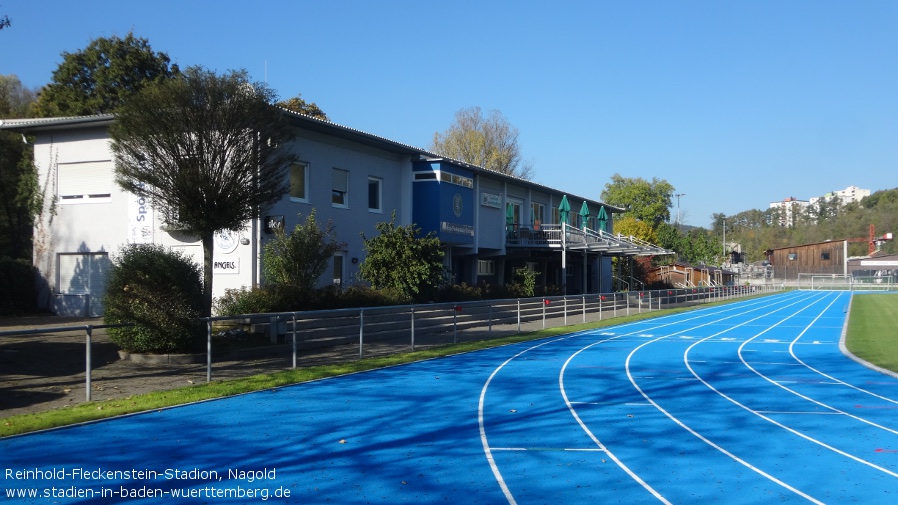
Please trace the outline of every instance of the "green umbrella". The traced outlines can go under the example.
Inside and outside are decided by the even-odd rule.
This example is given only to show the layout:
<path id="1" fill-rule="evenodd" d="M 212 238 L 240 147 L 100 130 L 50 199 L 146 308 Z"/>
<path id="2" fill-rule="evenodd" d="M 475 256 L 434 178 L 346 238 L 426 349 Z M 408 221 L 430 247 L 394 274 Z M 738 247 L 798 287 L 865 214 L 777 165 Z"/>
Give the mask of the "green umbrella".
<path id="1" fill-rule="evenodd" d="M 506 230 L 509 234 L 513 232 L 514 228 L 514 207 L 512 203 L 508 203 L 506 210 Z"/>
<path id="2" fill-rule="evenodd" d="M 607 227 L 608 216 L 605 210 L 604 206 L 601 206 L 597 216 L 598 226 L 599 230 L 608 232 Z"/>
<path id="3" fill-rule="evenodd" d="M 585 231 L 588 227 L 588 220 L 590 216 L 590 211 L 586 201 L 584 201 L 581 207 L 580 213 L 581 219 L 581 226 Z"/>
<path id="4" fill-rule="evenodd" d="M 568 224 L 568 218 L 570 210 L 570 205 L 566 196 L 564 194 L 559 205 L 560 221 L 559 225 L 563 223 Z"/>

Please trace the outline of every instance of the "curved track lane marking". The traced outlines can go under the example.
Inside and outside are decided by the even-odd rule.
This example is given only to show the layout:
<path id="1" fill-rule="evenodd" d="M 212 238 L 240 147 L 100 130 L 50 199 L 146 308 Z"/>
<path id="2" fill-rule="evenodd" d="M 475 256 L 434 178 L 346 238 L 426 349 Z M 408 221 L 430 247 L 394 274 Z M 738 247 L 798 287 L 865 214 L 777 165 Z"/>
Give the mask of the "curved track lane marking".
<path id="1" fill-rule="evenodd" d="M 516 501 L 504 479 L 493 456 L 493 450 L 490 446 L 486 432 L 484 414 L 485 399 L 488 388 L 495 376 L 511 361 L 536 348 L 592 333 L 597 330 L 587 330 L 566 335 L 560 338 L 555 338 L 527 348 L 510 357 L 496 368 L 487 379 L 482 388 L 478 404 L 478 421 L 482 447 L 490 468 L 509 504 L 516 505 Z M 734 314 L 683 330 L 674 334 L 683 333 L 744 314 L 745 306 L 754 307 L 749 311 L 760 310 L 781 303 L 785 300 L 777 295 L 773 301 L 768 297 L 721 307 L 719 310 L 710 308 L 697 311 L 693 317 L 639 329 L 595 342 L 577 352 L 576 354 L 599 343 L 645 333 L 676 324 L 712 317 L 739 310 L 739 314 Z M 669 503 L 623 464 L 601 444 L 591 431 L 583 424 L 562 388 L 562 394 L 569 409 L 577 421 L 599 448 L 608 455 L 611 459 L 660 500 Z M 683 314 L 672 314 L 650 320 L 655 322 L 664 321 L 681 316 Z M 639 325 L 644 322 L 622 324 L 619 328 L 625 328 Z M 787 295 L 785 302 L 798 297 L 798 295 Z M 561 372 L 563 376 L 564 367 Z M 565 363 L 565 367 L 570 360 Z"/>
<path id="2" fill-rule="evenodd" d="M 684 362 L 691 373 L 709 389 L 735 405 L 763 419 L 768 422 L 819 446 L 894 477 L 898 477 L 898 473 L 892 471 L 831 446 L 825 443 L 777 421 L 737 401 L 719 390 L 705 380 L 696 373 L 689 363 L 688 355 L 692 348 L 705 341 L 718 335 L 712 335 L 689 346 L 684 354 Z M 729 455 L 729 452 L 699 434 L 658 406 L 660 410 L 673 420 L 710 445 Z M 805 307 L 786 318 L 774 324 L 751 339 L 756 338 L 813 305 Z M 813 498 L 771 476 L 771 479 L 789 489 L 807 498 L 816 502 Z M 753 469 L 754 467 L 733 455 L 732 457 Z M 767 474 L 759 469 L 757 471 L 765 475 Z M 629 357 L 628 359 L 628 376 L 629 374 Z M 635 381 L 630 380 L 637 387 Z"/>
<path id="3" fill-rule="evenodd" d="M 624 337 L 656 330 L 664 327 L 720 314 L 736 310 L 733 306 L 724 310 L 701 314 L 701 315 L 683 320 L 656 326 L 649 330 L 643 329 L 594 342 L 576 351 L 564 363 L 559 373 L 559 388 L 566 405 L 574 418 L 587 435 L 601 449 L 623 470 L 635 481 L 648 491 L 660 501 L 670 504 L 668 500 L 655 490 L 651 486 L 635 473 L 601 442 L 582 420 L 568 396 L 564 384 L 564 374 L 571 361 L 582 352 L 601 344 Z M 666 338 L 687 332 L 744 314 L 740 312 L 739 314 L 732 315 L 681 330 L 661 338 Z M 761 310 L 784 301 L 777 298 L 772 304 L 768 299 L 758 303 L 761 307 L 756 307 L 751 310 Z M 659 407 L 643 393 L 642 395 L 654 406 Z M 737 309 L 743 309 L 743 304 Z M 661 339 L 654 339 L 653 342 Z"/>
<path id="4" fill-rule="evenodd" d="M 626 373 L 631 383 L 638 392 L 658 410 L 678 425 L 700 440 L 752 471 L 768 479 L 786 489 L 814 503 L 822 505 L 824 503 L 816 499 L 744 460 L 707 438 L 687 425 L 662 407 L 649 396 L 637 383 L 630 370 L 630 362 L 634 354 L 642 348 L 670 337 L 664 336 L 645 343 L 634 349 L 628 356 L 625 363 Z M 801 302 L 803 300 L 799 300 L 768 313 L 749 320 L 705 338 L 691 345 L 689 349 L 702 342 L 736 328 L 757 320 Z M 718 391 L 696 374 L 688 364 L 688 348 L 684 356 L 686 365 L 696 378 L 702 382 L 705 386 L 738 405 L 735 401 Z"/>
<path id="5" fill-rule="evenodd" d="M 893 429 L 873 422 L 814 399 L 786 386 L 779 382 L 767 376 L 756 369 L 744 359 L 743 349 L 747 344 L 759 336 L 760 334 L 745 341 L 738 349 L 738 355 L 743 365 L 760 377 L 772 384 L 805 400 L 832 411 L 834 413 L 840 414 L 885 431 L 898 435 L 898 430 Z M 842 294 L 839 294 L 829 305 L 808 324 L 790 344 L 790 353 L 797 362 L 809 369 L 840 384 L 850 387 L 860 392 L 864 392 L 893 403 L 898 403 L 893 400 L 868 392 L 827 375 L 807 365 L 795 356 L 794 351 L 795 342 L 799 340 L 825 313 L 829 308 L 839 300 Z"/>

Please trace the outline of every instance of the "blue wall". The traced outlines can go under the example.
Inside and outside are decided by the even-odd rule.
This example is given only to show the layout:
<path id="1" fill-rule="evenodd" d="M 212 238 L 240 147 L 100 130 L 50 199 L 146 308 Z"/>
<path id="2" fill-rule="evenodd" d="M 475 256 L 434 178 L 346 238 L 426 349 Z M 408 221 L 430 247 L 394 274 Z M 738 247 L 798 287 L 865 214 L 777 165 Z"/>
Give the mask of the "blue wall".
<path id="1" fill-rule="evenodd" d="M 470 245 L 474 243 L 474 217 L 475 203 L 473 185 L 473 173 L 469 170 L 441 161 L 421 161 L 412 163 L 414 176 L 412 209 L 413 213 L 413 222 L 422 229 L 423 233 L 436 232 L 441 242 L 449 244 L 463 244 Z"/>

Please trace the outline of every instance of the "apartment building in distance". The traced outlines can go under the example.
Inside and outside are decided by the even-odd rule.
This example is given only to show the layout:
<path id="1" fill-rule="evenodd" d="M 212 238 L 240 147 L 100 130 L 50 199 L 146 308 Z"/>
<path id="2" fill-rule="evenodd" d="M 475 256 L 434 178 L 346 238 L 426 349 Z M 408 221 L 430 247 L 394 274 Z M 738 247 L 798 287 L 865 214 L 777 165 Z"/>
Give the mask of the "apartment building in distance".
<path id="1" fill-rule="evenodd" d="M 858 202 L 871 194 L 871 190 L 867 189 L 863 189 L 856 186 L 849 186 L 843 190 L 832 191 L 820 196 L 812 197 L 808 200 L 801 200 L 791 196 L 777 202 L 771 202 L 768 209 L 779 209 L 778 224 L 785 227 L 790 227 L 795 225 L 797 217 L 804 213 L 810 207 L 817 205 L 822 201 L 826 202 L 837 198 L 842 206 L 852 202 Z"/>

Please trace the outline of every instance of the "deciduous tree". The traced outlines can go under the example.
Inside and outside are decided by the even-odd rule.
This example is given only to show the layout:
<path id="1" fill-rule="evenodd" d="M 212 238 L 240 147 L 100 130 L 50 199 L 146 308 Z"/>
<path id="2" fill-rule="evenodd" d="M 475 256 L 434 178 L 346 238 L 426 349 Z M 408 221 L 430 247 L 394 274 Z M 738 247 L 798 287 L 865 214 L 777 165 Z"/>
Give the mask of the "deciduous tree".
<path id="1" fill-rule="evenodd" d="M 31 238 L 34 219 L 40 205 L 36 200 L 38 198 L 37 175 L 33 161 L 33 148 L 21 134 L 3 131 L 0 135 L 0 257 L 7 256 L 14 258 L 31 258 Z M 28 117 L 35 98 L 34 91 L 24 87 L 16 75 L 0 75 L 0 119 Z"/>
<path id="2" fill-rule="evenodd" d="M 308 102 L 300 96 L 302 94 L 296 94 L 298 95 L 287 100 L 277 102 L 275 105 L 291 111 L 299 113 L 324 120 L 329 120 L 324 111 L 320 109 L 318 105 L 313 102 Z"/>
<path id="3" fill-rule="evenodd" d="M 395 226 L 395 211 L 390 222 L 380 222 L 376 226 L 379 236 L 368 238 L 362 233 L 366 256 L 359 269 L 360 278 L 368 282 L 376 289 L 396 289 L 411 299 L 419 299 L 445 282 L 445 269 L 442 262 L 444 254 L 441 248 L 439 240 L 433 232 L 420 237 L 421 230 L 413 225 L 403 226 Z"/>
<path id="4" fill-rule="evenodd" d="M 455 122 L 442 133 L 435 133 L 430 149 L 437 154 L 509 175 L 513 175 L 525 179 L 530 179 L 532 175 L 532 166 L 522 161 L 518 140 L 519 132 L 505 117 L 499 110 L 493 110 L 485 117 L 479 106 L 458 110 L 455 115 Z"/>
<path id="5" fill-rule="evenodd" d="M 607 183 L 601 193 L 601 197 L 604 202 L 627 209 L 624 215 L 633 217 L 638 220 L 647 222 L 655 229 L 660 223 L 669 221 L 674 187 L 663 179 L 653 178 L 650 182 L 642 178 L 625 178 L 616 172 L 611 178 L 611 182 Z"/>
<path id="6" fill-rule="evenodd" d="M 275 229 L 273 239 L 264 246 L 263 271 L 267 282 L 277 285 L 285 285 L 311 292 L 326 269 L 329 260 L 346 245 L 337 241 L 332 222 L 328 222 L 324 229 L 320 228 L 315 219 L 315 209 L 306 217 L 305 224 L 297 224 L 289 236 L 281 226 Z"/>
<path id="7" fill-rule="evenodd" d="M 132 32 L 123 38 L 116 36 L 95 39 L 85 48 L 74 53 L 62 52 L 63 61 L 52 74 L 52 82 L 42 89 L 34 111 L 38 117 L 76 116 L 109 113 L 122 104 L 132 95 L 151 83 L 170 78 L 178 74 L 178 67 L 170 64 L 170 58 L 165 53 L 152 51 L 147 39 L 135 37 Z"/>
<path id="8" fill-rule="evenodd" d="M 179 77 L 155 82 L 137 93 L 118 110 L 116 120 L 110 130 L 116 167 L 116 183 L 125 190 L 147 198 L 171 226 L 201 239 L 204 252 L 204 294 L 206 315 L 211 312 L 213 236 L 219 230 L 242 230 L 249 220 L 256 218 L 288 191 L 287 169 L 295 160 L 295 155 L 283 147 L 294 135 L 279 109 L 272 106 L 274 94 L 265 84 L 250 82 L 246 71 L 232 71 L 223 75 L 198 67 L 192 67 Z"/>

